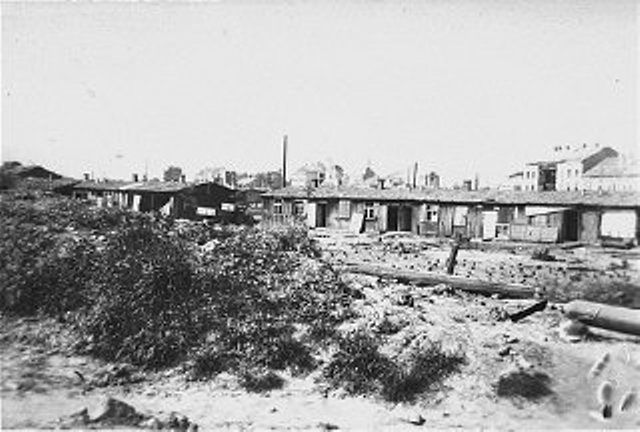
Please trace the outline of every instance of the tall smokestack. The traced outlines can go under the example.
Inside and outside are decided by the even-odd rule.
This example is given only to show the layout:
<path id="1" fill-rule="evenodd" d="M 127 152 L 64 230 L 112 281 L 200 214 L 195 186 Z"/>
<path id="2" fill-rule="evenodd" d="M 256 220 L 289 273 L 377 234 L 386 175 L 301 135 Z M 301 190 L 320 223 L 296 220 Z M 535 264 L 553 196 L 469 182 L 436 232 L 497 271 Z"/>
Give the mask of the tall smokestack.
<path id="1" fill-rule="evenodd" d="M 418 166 L 418 162 L 415 162 L 414 166 L 413 175 L 413 181 L 412 185 L 413 189 L 416 189 L 417 185 L 417 178 Z"/>
<path id="2" fill-rule="evenodd" d="M 287 155 L 287 142 L 288 138 L 287 135 L 284 135 L 283 144 L 283 150 L 282 171 L 282 188 L 286 187 L 287 181 L 287 173 L 286 169 Z"/>

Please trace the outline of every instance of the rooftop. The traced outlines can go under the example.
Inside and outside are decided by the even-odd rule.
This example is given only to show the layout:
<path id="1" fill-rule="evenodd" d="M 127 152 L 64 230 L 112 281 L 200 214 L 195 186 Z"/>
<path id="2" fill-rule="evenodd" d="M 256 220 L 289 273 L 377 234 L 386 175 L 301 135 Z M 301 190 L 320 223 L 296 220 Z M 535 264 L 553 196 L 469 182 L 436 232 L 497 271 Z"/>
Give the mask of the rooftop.
<path id="1" fill-rule="evenodd" d="M 285 198 L 345 199 L 375 201 L 412 201 L 440 203 L 479 204 L 509 204 L 551 206 L 576 205 L 621 208 L 640 208 L 640 192 L 590 192 L 568 191 L 553 191 L 537 192 L 533 191 L 489 190 L 474 191 L 443 189 L 412 190 L 408 189 L 380 189 L 347 187 L 339 188 L 330 188 L 324 187 L 308 190 L 302 188 L 289 187 L 265 193 L 262 197 Z"/>
<path id="2" fill-rule="evenodd" d="M 585 177 L 640 177 L 640 163 L 637 159 L 627 158 L 621 156 L 615 157 L 607 158 L 586 173 L 585 172 Z"/>

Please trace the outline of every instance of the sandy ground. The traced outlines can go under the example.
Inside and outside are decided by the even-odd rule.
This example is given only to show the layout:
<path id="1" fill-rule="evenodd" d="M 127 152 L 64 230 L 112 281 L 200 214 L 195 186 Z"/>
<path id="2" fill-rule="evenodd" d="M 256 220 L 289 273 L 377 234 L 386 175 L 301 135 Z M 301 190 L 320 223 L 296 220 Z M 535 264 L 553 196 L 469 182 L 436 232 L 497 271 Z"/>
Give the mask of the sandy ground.
<path id="1" fill-rule="evenodd" d="M 393 322 L 401 330 L 389 335 L 382 350 L 392 355 L 403 355 L 406 347 L 425 338 L 441 341 L 445 348 L 464 352 L 467 360 L 460 370 L 413 404 L 392 404 L 373 397 L 350 397 L 340 390 L 328 391 L 318 378 L 319 371 L 305 377 L 287 377 L 284 388 L 264 394 L 251 394 L 241 389 L 233 376 L 222 374 L 210 382 L 189 382 L 179 369 L 146 375 L 143 382 L 98 387 L 86 385 L 110 366 L 93 359 L 59 351 L 50 336 L 44 336 L 39 344 L 34 337 L 20 337 L 25 333 L 39 333 L 42 323 L 21 320 L 4 323 L 0 341 L 2 372 L 2 428 L 52 428 L 61 416 L 96 406 L 107 396 L 115 397 L 149 413 L 176 411 L 187 416 L 203 429 L 244 430 L 284 429 L 403 430 L 410 428 L 495 428 L 499 429 L 640 428 L 640 405 L 623 414 L 618 408 L 621 396 L 640 381 L 640 339 L 611 332 L 595 331 L 591 336 L 576 342 L 567 341 L 558 329 L 564 318 L 556 304 L 517 323 L 504 320 L 504 312 L 513 312 L 531 304 L 531 300 L 502 300 L 449 292 L 443 287 L 412 287 L 367 276 L 346 275 L 347 282 L 361 289 L 365 296 L 354 305 L 359 315 L 343 326 L 375 328 L 384 320 Z M 531 260 L 529 252 L 462 250 L 458 258 L 462 264 L 456 271 L 495 279 L 542 283 L 550 278 L 570 281 L 572 276 L 611 278 L 635 282 L 637 277 L 637 252 L 632 251 L 623 256 L 595 250 L 555 251 L 563 261 L 542 264 Z M 448 253 L 446 248 L 378 242 L 374 239 L 322 237 L 328 257 L 336 262 L 381 262 L 393 266 L 441 271 Z M 502 398 L 497 396 L 495 387 L 500 375 L 515 368 L 546 373 L 550 378 L 550 394 L 537 400 Z M 597 419 L 593 414 L 599 407 L 595 390 L 606 379 L 614 385 L 614 414 L 610 420 Z M 587 375 L 594 362 L 608 351 L 612 361 L 598 379 L 588 379 Z M 398 300 L 408 294 L 414 299 L 413 306 L 404 305 Z M 411 424 L 419 415 L 425 420 L 421 427 Z M 591 270 L 568 268 L 578 264 Z"/>

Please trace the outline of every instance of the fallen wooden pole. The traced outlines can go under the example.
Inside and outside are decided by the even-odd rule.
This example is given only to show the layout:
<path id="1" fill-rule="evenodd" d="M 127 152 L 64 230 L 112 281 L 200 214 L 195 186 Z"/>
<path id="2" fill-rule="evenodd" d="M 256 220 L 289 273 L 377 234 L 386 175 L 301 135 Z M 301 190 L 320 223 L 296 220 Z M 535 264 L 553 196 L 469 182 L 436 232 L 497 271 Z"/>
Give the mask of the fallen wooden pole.
<path id="1" fill-rule="evenodd" d="M 588 325 L 601 328 L 640 336 L 640 310 L 613 306 L 592 302 L 580 300 L 574 300 L 564 306 L 564 313 L 568 318 L 576 320 Z"/>
<path id="2" fill-rule="evenodd" d="M 497 294 L 505 298 L 523 299 L 532 298 L 540 291 L 532 287 L 519 284 L 511 284 L 472 279 L 430 272 L 421 272 L 400 270 L 382 266 L 358 263 L 348 263 L 340 269 L 345 272 L 363 274 L 385 278 L 395 279 L 402 283 L 409 283 L 421 286 L 431 286 L 439 284 L 447 284 L 454 288 L 467 292 L 489 296 Z"/>
<path id="3" fill-rule="evenodd" d="M 536 312 L 542 312 L 546 307 L 548 302 L 545 298 L 545 300 L 538 302 L 533 305 L 515 313 L 508 315 L 512 322 L 517 322 Z"/>

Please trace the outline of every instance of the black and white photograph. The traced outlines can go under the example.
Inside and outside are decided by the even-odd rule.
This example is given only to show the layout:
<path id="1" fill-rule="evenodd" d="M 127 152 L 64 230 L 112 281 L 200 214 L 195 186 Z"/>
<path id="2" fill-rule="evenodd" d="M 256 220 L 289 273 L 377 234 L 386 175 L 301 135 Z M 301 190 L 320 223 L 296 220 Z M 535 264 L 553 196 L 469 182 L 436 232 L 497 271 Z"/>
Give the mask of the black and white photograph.
<path id="1" fill-rule="evenodd" d="M 345 431 L 640 429 L 640 2 L 636 0 L 0 0 L 1 123 L 0 182 L 0 426 L 1 430 Z"/>

